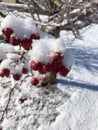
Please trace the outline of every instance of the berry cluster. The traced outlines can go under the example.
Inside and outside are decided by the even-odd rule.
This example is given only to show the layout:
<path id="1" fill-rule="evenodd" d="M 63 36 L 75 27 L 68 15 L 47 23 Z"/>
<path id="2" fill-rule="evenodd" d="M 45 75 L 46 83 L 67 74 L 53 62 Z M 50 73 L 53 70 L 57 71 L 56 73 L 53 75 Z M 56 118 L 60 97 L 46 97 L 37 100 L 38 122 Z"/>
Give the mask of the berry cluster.
<path id="1" fill-rule="evenodd" d="M 27 74 L 28 72 L 28 60 L 25 59 L 25 55 L 26 55 L 23 51 L 22 53 L 20 49 L 20 51 L 15 50 L 14 46 L 10 45 L 3 43 L 1 44 L 0 45 L 0 49 L 1 47 L 2 48 L 2 49 L 2 51 L 0 54 L 1 54 L 0 57 L 0 77 L 8 77 L 12 76 L 14 80 L 18 81 L 19 80 L 20 80 L 23 74 Z M 9 49 L 8 49 L 6 53 L 6 50 L 5 48 L 7 48 L 9 47 Z M 3 49 L 2 47 L 2 45 L 3 45 L 5 44 L 5 47 L 3 47 Z"/>
<path id="2" fill-rule="evenodd" d="M 34 71 L 32 72 L 37 71 L 39 75 L 45 78 L 46 74 L 55 75 L 59 74 L 62 76 L 66 76 L 69 72 L 71 68 L 72 64 L 71 58 L 70 57 L 66 52 L 65 44 L 64 43 L 60 38 L 56 39 L 52 37 L 48 38 L 48 36 L 45 37 L 47 38 L 42 39 L 40 38 L 41 34 L 41 31 L 37 28 L 35 23 L 34 23 L 33 19 L 28 18 L 24 19 L 18 19 L 20 18 L 12 15 L 8 15 L 3 21 L 2 20 L 1 27 L 3 35 L 6 39 L 6 41 L 10 44 L 6 44 L 5 46 L 8 45 L 10 49 L 9 48 L 6 52 L 4 48 L 4 53 L 2 48 L 0 51 L 0 77 L 9 77 L 10 75 L 14 78 L 13 79 L 17 81 L 21 79 L 22 75 L 23 74 L 27 74 L 29 69 L 28 68 L 28 64 L 30 60 L 31 62 L 29 67 Z M 41 79 L 34 75 L 31 80 L 31 84 L 36 86 L 41 83 Z M 5 66 L 5 61 L 9 62 L 9 65 L 8 62 Z M 33 45 L 32 47 L 32 43 L 33 41 Z M 2 54 L 1 56 L 1 52 L 2 50 Z M 11 52 L 8 51 L 11 50 Z M 27 55 L 29 54 L 30 56 Z M 20 33 L 19 31 L 20 29 Z M 40 33 L 40 37 L 39 35 Z M 13 48 L 13 52 L 12 50 Z M 26 55 L 26 59 L 25 57 Z M 68 61 L 68 65 L 67 63 Z"/>
<path id="3" fill-rule="evenodd" d="M 19 81 L 22 75 L 23 74 L 27 74 L 28 73 L 28 69 L 24 67 L 23 67 L 21 71 L 23 72 L 21 73 L 17 73 L 19 72 L 13 73 L 10 72 L 12 71 L 8 68 L 4 68 L 0 70 L 0 77 L 3 77 L 1 78 L 6 77 L 10 77 L 10 75 L 12 75 L 14 80 L 18 81 L 18 79 Z"/>
<path id="4" fill-rule="evenodd" d="M 69 72 L 70 71 L 65 65 L 64 67 L 62 60 L 63 62 L 63 57 L 64 57 L 63 53 L 59 52 L 55 52 L 53 56 L 51 57 L 51 61 L 48 63 L 36 62 L 33 60 L 32 60 L 30 65 L 32 70 L 37 71 L 41 74 L 52 73 L 50 74 L 56 75 L 58 73 L 62 76 L 66 76 Z M 36 77 L 32 77 L 31 82 L 32 85 L 38 85 L 39 81 L 40 80 Z"/>
<path id="5" fill-rule="evenodd" d="M 2 55 L 0 55 L 0 77 L 8 77 L 12 76 L 14 80 L 18 81 L 19 80 L 20 80 L 23 74 L 27 74 L 28 72 L 28 64 L 29 59 L 25 59 L 24 55 L 29 51 L 25 51 L 25 50 L 29 50 L 31 48 L 33 40 L 37 40 L 41 38 L 40 37 L 38 33 L 37 34 L 37 29 L 36 24 L 32 21 L 34 20 L 29 18 L 25 19 L 21 19 L 17 17 L 12 15 L 8 15 L 8 16 L 4 18 L 1 24 L 1 30 L 4 38 L 7 39 L 4 41 L 10 44 L 5 44 L 5 48 L 8 48 L 6 53 L 6 49 L 2 48 L 0 51 L 3 51 L 0 54 L 2 53 Z M 20 28 L 20 32 L 18 31 Z M 12 56 L 10 55 L 14 55 L 14 57 Z M 28 22 L 29 26 L 27 24 Z M 4 44 L 3 42 L 2 44 Z M 18 50 L 17 48 L 18 46 Z M 11 53 L 10 51 L 11 49 Z M 21 27 L 18 27 L 19 26 Z M 20 48 L 21 47 L 23 48 Z"/>
<path id="6" fill-rule="evenodd" d="M 40 36 L 37 34 L 31 34 L 29 38 L 25 38 L 21 39 L 15 35 L 14 30 L 10 28 L 6 27 L 7 28 L 3 28 L 2 31 L 3 35 L 6 37 L 8 42 L 14 46 L 18 45 L 21 46 L 26 50 L 30 49 L 30 48 L 32 44 L 32 40 L 36 40 L 40 39 Z"/>

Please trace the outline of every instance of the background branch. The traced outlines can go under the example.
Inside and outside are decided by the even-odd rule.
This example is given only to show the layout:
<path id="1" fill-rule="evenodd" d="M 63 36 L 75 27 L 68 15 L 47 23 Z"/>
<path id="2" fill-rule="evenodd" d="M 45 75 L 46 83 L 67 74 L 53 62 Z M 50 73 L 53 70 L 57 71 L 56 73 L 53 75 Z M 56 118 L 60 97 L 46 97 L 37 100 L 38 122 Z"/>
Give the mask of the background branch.
<path id="1" fill-rule="evenodd" d="M 0 3 L 1 6 L 5 6 L 6 8 L 13 9 L 13 12 L 15 7 L 15 10 L 22 10 L 26 12 L 29 12 L 34 20 L 35 20 L 36 24 L 41 27 L 44 27 L 44 31 L 46 31 L 51 34 L 52 34 L 56 37 L 59 37 L 59 34 L 61 30 L 71 30 L 74 34 L 78 35 L 78 30 L 83 28 L 93 23 L 97 24 L 98 22 L 98 3 L 96 2 L 92 2 L 92 0 L 83 0 L 79 1 L 75 0 L 65 0 L 67 1 L 61 0 L 35 0 L 31 1 L 27 1 L 23 4 L 18 4 Z M 47 16 L 47 17 L 45 20 L 41 19 L 40 15 Z M 4 17 L 5 17 L 5 15 L 2 10 L 1 12 L 0 10 L 0 15 Z M 36 17 L 35 15 L 36 13 Z M 74 30 L 76 31 L 73 31 Z"/>

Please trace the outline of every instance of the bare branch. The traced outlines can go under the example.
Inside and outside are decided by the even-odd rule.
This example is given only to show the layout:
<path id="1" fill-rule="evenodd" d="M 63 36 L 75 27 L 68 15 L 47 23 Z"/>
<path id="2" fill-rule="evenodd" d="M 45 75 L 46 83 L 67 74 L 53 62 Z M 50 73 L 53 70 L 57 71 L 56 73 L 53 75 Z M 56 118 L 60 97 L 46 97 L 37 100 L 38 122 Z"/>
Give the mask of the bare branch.
<path id="1" fill-rule="evenodd" d="M 4 13 L 0 11 L 0 15 L 1 17 L 5 17 L 7 15 L 4 14 L 2 14 Z"/>
<path id="2" fill-rule="evenodd" d="M 78 35 L 78 30 L 93 23 L 98 23 L 98 2 L 94 2 L 91 0 L 78 0 L 80 1 L 74 0 L 39 0 L 34 0 L 30 2 L 28 2 L 28 1 L 23 4 L 15 4 L 1 3 L 1 5 L 6 6 L 9 8 L 22 9 L 26 11 L 28 10 L 32 17 L 38 25 L 42 28 L 44 27 L 44 31 L 48 31 L 48 33 L 54 34 L 55 37 L 58 37 L 61 30 L 71 30 L 73 33 Z M 41 19 L 40 15 L 44 15 L 49 16 L 44 21 Z M 38 17 L 35 17 L 35 13 L 36 15 Z"/>

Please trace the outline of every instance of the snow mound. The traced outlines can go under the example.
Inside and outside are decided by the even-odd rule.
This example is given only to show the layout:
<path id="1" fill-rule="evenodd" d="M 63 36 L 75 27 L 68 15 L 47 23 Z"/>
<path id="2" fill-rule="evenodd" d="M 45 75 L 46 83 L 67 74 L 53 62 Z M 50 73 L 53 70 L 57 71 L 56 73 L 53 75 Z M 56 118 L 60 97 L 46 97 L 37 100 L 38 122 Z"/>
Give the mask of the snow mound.
<path id="1" fill-rule="evenodd" d="M 3 30 L 5 28 L 11 28 L 14 32 L 14 34 L 11 34 L 21 39 L 26 38 L 28 38 L 29 39 L 32 33 L 37 34 L 38 33 L 38 29 L 35 23 L 32 18 L 29 18 L 29 17 L 22 19 L 24 18 L 19 18 L 19 17 L 12 14 L 7 15 L 2 21 L 1 24 L 1 30 Z"/>
<path id="2" fill-rule="evenodd" d="M 23 129 L 25 130 L 29 128 L 31 130 L 37 130 L 40 126 L 40 125 L 44 124 L 44 125 L 48 124 L 52 124 L 56 119 L 59 115 L 57 108 L 59 108 L 59 106 L 64 105 L 62 104 L 68 101 L 66 100 L 69 100 L 73 92 L 72 90 L 71 92 L 69 88 L 66 88 L 66 91 L 59 88 L 60 87 L 53 86 L 54 92 L 48 90 L 44 88 L 38 88 L 32 87 L 29 85 L 28 84 L 28 79 L 24 82 L 22 86 L 17 86 L 17 91 L 14 91 L 9 105 L 9 111 L 7 115 L 7 118 L 5 118 L 1 125 L 4 130 L 8 130 L 9 127 L 11 130 L 15 129 L 19 130 Z M 20 103 L 19 100 L 20 96 L 24 96 L 24 94 L 27 99 L 24 103 Z M 7 100 L 7 96 L 6 93 L 1 96 L 0 95 L 0 99 L 2 96 L 2 100 L 6 98 Z M 4 108 L 4 107 L 3 105 L 1 108 L 1 112 Z M 0 86 L 0 90 L 2 89 Z M 13 121 L 13 125 L 12 123 Z"/>

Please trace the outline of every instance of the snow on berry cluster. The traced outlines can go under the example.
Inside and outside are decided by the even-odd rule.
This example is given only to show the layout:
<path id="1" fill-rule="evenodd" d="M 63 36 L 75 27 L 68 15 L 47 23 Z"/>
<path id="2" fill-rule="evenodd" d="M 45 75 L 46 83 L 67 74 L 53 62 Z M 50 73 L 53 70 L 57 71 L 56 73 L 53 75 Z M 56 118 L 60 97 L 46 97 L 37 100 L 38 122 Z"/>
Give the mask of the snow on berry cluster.
<path id="1" fill-rule="evenodd" d="M 60 39 L 41 39 L 37 41 L 34 42 L 33 47 L 33 48 L 30 53 L 31 57 L 31 61 L 30 65 L 32 70 L 34 71 L 38 71 L 38 73 L 42 75 L 47 73 L 56 74 L 60 74 L 62 76 L 66 76 L 69 72 L 71 70 L 72 62 L 73 64 L 73 59 L 72 57 L 66 49 L 64 42 L 59 38 Z M 37 85 L 39 83 L 39 79 L 37 77 L 33 77 L 31 80 L 31 82 L 33 85 Z"/>
<path id="2" fill-rule="evenodd" d="M 28 72 L 28 67 L 27 60 L 25 60 L 26 56 L 25 54 L 24 56 L 20 54 L 24 53 L 21 51 L 19 51 L 19 46 L 17 47 L 15 47 L 11 45 L 5 43 L 1 43 L 0 46 L 0 77 L 8 77 L 12 76 L 14 80 L 19 81 L 22 75 L 23 74 L 27 74 Z"/>
<path id="3" fill-rule="evenodd" d="M 15 15 L 11 14 L 9 14 L 9 15 L 5 17 L 2 21 L 1 26 L 2 33 L 4 34 L 7 39 L 9 43 L 15 46 L 17 45 L 21 46 L 26 50 L 30 49 L 30 48 L 32 44 L 32 40 L 36 40 L 41 38 L 40 37 L 38 33 L 38 29 L 32 18 L 28 18 L 28 17 L 24 19 L 22 18 L 16 17 Z"/>
<path id="4" fill-rule="evenodd" d="M 35 72 L 42 76 L 46 74 L 46 73 L 50 73 L 54 75 L 59 74 L 62 76 L 66 76 L 69 72 L 71 69 L 71 68 L 73 61 L 72 57 L 67 51 L 64 43 L 60 38 L 56 39 L 52 37 L 51 38 L 49 34 L 47 38 L 45 35 L 45 33 L 41 32 L 42 31 L 38 29 L 32 18 L 25 18 L 25 19 L 14 16 L 16 15 L 10 14 L 4 18 L 1 23 L 1 28 L 3 35 L 8 43 L 4 43 L 0 44 L 0 76 L 3 77 L 10 77 L 10 75 L 14 77 L 12 78 L 15 80 L 20 80 L 22 75 L 23 74 L 27 74 L 30 69 L 32 70 L 35 75 Z M 31 80 L 31 84 L 34 85 L 38 85 L 39 83 L 40 78 L 35 77 L 33 76 Z M 44 39 L 43 36 L 45 36 L 46 37 Z M 28 55 L 29 53 L 29 57 Z"/>
<path id="5" fill-rule="evenodd" d="M 13 79 L 17 81 L 21 79 L 22 75 L 23 74 L 27 74 L 29 69 L 28 64 L 29 57 L 28 59 L 27 56 L 26 51 L 30 49 L 32 44 L 34 40 L 36 40 L 40 39 L 40 35 L 38 33 L 38 29 L 32 18 L 28 18 L 28 17 L 24 19 L 16 16 L 12 14 L 9 14 L 2 20 L 1 25 L 1 29 L 2 33 L 6 40 L 5 43 L 0 44 L 0 77 L 13 77 Z"/>

